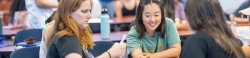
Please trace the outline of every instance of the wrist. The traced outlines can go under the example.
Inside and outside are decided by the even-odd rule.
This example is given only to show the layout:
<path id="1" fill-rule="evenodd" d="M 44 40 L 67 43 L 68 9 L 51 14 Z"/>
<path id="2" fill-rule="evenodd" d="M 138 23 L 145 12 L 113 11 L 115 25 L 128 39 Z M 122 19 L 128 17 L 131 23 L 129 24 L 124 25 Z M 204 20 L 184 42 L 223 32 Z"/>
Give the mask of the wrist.
<path id="1" fill-rule="evenodd" d="M 109 53 L 110 58 L 115 58 L 119 56 L 116 56 L 116 53 L 115 55 L 113 51 L 108 51 L 110 50 L 106 51 Z"/>
<path id="2" fill-rule="evenodd" d="M 151 53 L 150 57 L 153 56 L 153 57 L 157 57 L 158 58 L 158 55 L 155 53 Z"/>
<path id="3" fill-rule="evenodd" d="M 108 54 L 109 58 L 112 58 L 110 52 L 108 51 L 105 52 Z"/>

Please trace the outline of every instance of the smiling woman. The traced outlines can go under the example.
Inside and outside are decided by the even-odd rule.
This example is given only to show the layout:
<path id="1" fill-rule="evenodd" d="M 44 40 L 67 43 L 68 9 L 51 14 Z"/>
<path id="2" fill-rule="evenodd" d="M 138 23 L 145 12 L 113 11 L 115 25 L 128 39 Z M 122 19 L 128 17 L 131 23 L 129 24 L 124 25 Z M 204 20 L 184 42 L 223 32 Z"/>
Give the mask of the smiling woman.
<path id="1" fill-rule="evenodd" d="M 130 29 L 127 40 L 127 56 L 130 57 L 138 58 L 143 57 L 163 58 L 169 58 L 174 57 L 174 58 L 179 56 L 181 47 L 180 46 L 180 39 L 175 26 L 172 20 L 170 19 L 164 18 L 164 10 L 162 6 L 160 4 L 159 0 L 141 0 L 141 1 L 138 6 L 136 14 L 136 18 L 134 24 L 134 26 Z"/>

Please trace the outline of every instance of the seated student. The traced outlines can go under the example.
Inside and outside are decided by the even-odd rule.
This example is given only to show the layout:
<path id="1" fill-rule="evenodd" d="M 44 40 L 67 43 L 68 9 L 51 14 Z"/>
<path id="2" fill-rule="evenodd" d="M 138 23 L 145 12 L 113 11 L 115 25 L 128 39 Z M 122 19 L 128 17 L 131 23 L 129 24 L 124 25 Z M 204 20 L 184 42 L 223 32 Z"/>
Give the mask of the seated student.
<path id="1" fill-rule="evenodd" d="M 94 44 L 92 38 L 90 29 L 88 25 L 89 25 L 88 21 L 91 17 L 91 15 L 90 13 L 92 8 L 91 5 L 91 0 L 60 0 L 59 6 L 54 18 L 54 27 L 51 32 L 52 32 L 50 36 L 51 39 L 49 39 L 47 40 L 46 45 L 50 45 L 46 47 L 48 47 L 47 58 L 93 58 L 93 56 L 88 51 L 88 49 L 92 49 Z M 111 58 L 122 57 L 125 53 L 126 44 L 124 43 L 114 43 L 114 44 L 109 50 L 98 57 L 99 58 Z"/>
<path id="2" fill-rule="evenodd" d="M 195 34 L 187 38 L 182 48 L 180 58 L 245 58 L 245 56 L 241 48 L 240 43 L 236 38 L 227 24 L 225 19 L 224 18 L 222 9 L 218 0 L 188 0 L 185 10 L 191 29 L 196 32 Z"/>
<path id="3" fill-rule="evenodd" d="M 177 30 L 173 21 L 164 17 L 164 8 L 161 6 L 159 1 L 157 0 L 141 0 L 141 1 L 138 6 L 136 14 L 135 23 L 136 24 L 132 27 L 131 28 L 128 34 L 127 41 L 127 51 L 126 56 L 135 58 L 146 57 L 161 58 L 178 57 L 180 53 L 181 46 L 180 45 L 180 40 Z"/>
<path id="4" fill-rule="evenodd" d="M 28 14 L 27 13 L 27 17 L 26 21 L 27 20 L 26 24 L 28 29 L 43 29 L 45 26 L 45 20 L 49 18 L 53 13 L 55 8 L 59 7 L 58 6 L 58 0 L 25 0 L 25 4 Z"/>
<path id="5" fill-rule="evenodd" d="M 189 29 L 188 22 L 187 24 L 186 16 L 184 11 L 184 7 L 182 3 L 181 2 L 183 1 L 179 0 L 161 0 L 164 4 L 165 9 L 166 13 L 165 11 L 166 15 L 165 13 L 166 17 L 173 19 L 175 22 L 177 29 L 185 29 L 185 30 Z"/>
<path id="6" fill-rule="evenodd" d="M 10 13 L 10 17 L 9 21 L 8 26 L 14 25 L 15 24 L 14 20 L 15 21 L 14 17 L 15 19 L 15 13 L 19 11 L 26 11 L 25 2 L 25 0 L 13 0 L 13 2 L 11 6 L 10 12 L 9 15 Z"/>
<path id="7" fill-rule="evenodd" d="M 230 18 L 235 20 L 233 21 L 240 22 L 249 22 L 249 19 L 241 19 L 244 18 L 248 17 L 243 15 L 238 11 L 241 11 L 242 10 L 250 7 L 250 0 L 246 0 L 245 2 L 240 5 L 238 9 L 235 9 L 237 10 L 233 13 L 234 14 L 230 16 L 233 16 Z"/>

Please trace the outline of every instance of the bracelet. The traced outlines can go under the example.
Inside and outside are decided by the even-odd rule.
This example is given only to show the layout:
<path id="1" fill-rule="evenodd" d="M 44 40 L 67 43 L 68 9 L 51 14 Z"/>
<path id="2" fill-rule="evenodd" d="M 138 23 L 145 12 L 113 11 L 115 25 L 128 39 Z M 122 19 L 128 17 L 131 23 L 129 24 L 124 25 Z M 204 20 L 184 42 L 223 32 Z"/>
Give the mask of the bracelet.
<path id="1" fill-rule="evenodd" d="M 111 54 L 107 51 L 107 52 L 109 56 L 109 58 L 111 58 Z"/>

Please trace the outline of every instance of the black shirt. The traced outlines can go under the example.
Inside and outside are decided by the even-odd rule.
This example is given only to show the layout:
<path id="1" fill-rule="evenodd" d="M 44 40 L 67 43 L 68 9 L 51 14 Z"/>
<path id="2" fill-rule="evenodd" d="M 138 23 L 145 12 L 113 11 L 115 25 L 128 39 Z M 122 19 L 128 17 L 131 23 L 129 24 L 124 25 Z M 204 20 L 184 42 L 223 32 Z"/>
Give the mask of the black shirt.
<path id="1" fill-rule="evenodd" d="M 233 57 L 229 57 L 231 56 L 225 52 L 213 39 L 212 37 L 205 33 L 201 32 L 195 32 L 197 33 L 193 35 L 188 38 L 187 39 L 184 43 L 183 48 L 182 46 L 181 54 L 180 58 L 231 58 Z"/>
<path id="2" fill-rule="evenodd" d="M 77 37 L 71 36 L 64 36 L 64 37 L 57 39 L 53 39 L 53 40 L 48 50 L 47 57 L 45 58 L 66 58 L 64 57 L 71 53 L 76 53 L 80 54 L 83 58 L 91 58 L 91 56 L 86 56 L 88 55 L 92 55 L 86 51 L 83 50 L 79 42 L 76 38 Z"/>

